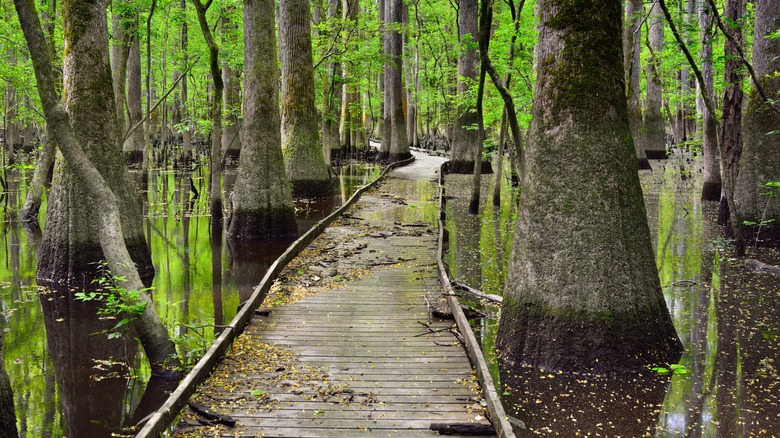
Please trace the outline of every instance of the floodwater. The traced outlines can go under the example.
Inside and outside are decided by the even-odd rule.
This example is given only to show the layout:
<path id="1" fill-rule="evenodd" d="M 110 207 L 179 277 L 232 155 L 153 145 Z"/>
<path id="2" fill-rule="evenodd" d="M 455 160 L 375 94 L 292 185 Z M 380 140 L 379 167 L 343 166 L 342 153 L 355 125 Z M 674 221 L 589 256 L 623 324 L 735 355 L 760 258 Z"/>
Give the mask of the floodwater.
<path id="1" fill-rule="evenodd" d="M 662 370 L 615 377 L 552 373 L 526 368 L 513 373 L 497 369 L 493 348 L 496 332 L 496 319 L 484 318 L 473 321 L 488 360 L 493 362 L 494 378 L 500 379 L 502 396 L 518 436 L 589 436 L 724 437 L 780 436 L 780 385 L 778 339 L 780 332 L 780 281 L 774 276 L 748 270 L 735 258 L 721 228 L 715 224 L 717 205 L 700 201 L 701 185 L 700 163 L 693 157 L 677 155 L 668 160 L 652 162 L 653 170 L 640 172 L 661 283 L 677 331 L 686 349 L 678 365 Z M 499 210 L 484 201 L 492 189 L 492 176 L 483 176 L 483 207 L 478 218 L 467 213 L 471 176 L 450 175 L 446 178 L 449 249 L 446 259 L 454 279 L 490 293 L 501 294 L 513 235 L 514 205 L 506 199 L 513 194 L 508 186 L 503 187 L 504 200 Z M 774 265 L 780 264 L 780 257 L 775 249 L 749 248 L 747 256 Z M 494 315 L 499 309 L 485 309 Z"/>
<path id="2" fill-rule="evenodd" d="M 37 236 L 27 233 L 16 219 L 16 213 L 22 207 L 31 169 L 7 169 L 9 188 L 1 197 L 0 232 L 0 327 L 3 331 L 5 363 L 12 385 L 20 435 L 31 437 L 100 437 L 123 432 L 121 427 L 132 426 L 164 402 L 168 388 L 165 382 L 149 381 L 149 370 L 132 334 L 119 331 L 121 336 L 109 336 L 116 321 L 96 318 L 97 304 L 75 300 L 72 293 L 41 292 L 35 282 Z M 208 174 L 161 171 L 152 173 L 144 206 L 146 234 L 156 271 L 152 293 L 156 308 L 188 364 L 193 365 L 210 345 L 221 326 L 230 322 L 241 302 L 247 299 L 267 268 L 288 245 L 283 242 L 275 245 L 230 247 L 221 236 L 212 240 L 206 199 Z M 296 203 L 298 228 L 304 230 L 339 206 L 358 188 L 379 176 L 379 166 L 352 165 L 341 168 L 334 187 L 336 197 L 320 201 Z M 225 187 L 228 191 L 235 179 L 235 172 L 225 172 Z"/>

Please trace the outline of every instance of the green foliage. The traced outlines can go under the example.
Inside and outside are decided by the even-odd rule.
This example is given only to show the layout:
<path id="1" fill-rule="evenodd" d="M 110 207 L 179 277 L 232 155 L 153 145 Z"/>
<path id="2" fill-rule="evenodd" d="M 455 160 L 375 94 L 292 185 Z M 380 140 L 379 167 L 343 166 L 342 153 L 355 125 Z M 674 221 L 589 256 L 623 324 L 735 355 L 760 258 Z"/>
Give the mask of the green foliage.
<path id="1" fill-rule="evenodd" d="M 678 375 L 686 375 L 691 372 L 683 365 L 677 364 L 672 364 L 667 367 L 654 367 L 650 369 L 660 375 L 667 375 L 671 374 Z"/>
<path id="2" fill-rule="evenodd" d="M 123 281 L 122 277 L 112 275 L 105 263 L 101 263 L 100 268 L 101 276 L 92 282 L 97 285 L 98 290 L 87 292 L 77 292 L 75 296 L 77 300 L 86 302 L 95 301 L 101 303 L 97 314 L 108 319 L 120 319 L 108 332 L 108 338 L 113 339 L 123 335 L 122 328 L 133 321 L 139 318 L 146 308 L 146 303 L 141 300 L 141 293 L 150 290 L 146 288 L 141 291 L 124 289 L 116 284 Z"/>

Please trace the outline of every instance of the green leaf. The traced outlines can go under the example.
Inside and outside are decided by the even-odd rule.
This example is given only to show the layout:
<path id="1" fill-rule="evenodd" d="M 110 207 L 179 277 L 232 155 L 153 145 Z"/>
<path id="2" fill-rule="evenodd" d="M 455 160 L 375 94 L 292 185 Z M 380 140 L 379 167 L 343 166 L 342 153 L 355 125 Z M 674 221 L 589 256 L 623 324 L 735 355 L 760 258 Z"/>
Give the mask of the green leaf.
<path id="1" fill-rule="evenodd" d="M 263 390 L 259 389 L 255 389 L 251 391 L 251 395 L 254 396 L 259 397 L 263 396 L 264 393 Z"/>

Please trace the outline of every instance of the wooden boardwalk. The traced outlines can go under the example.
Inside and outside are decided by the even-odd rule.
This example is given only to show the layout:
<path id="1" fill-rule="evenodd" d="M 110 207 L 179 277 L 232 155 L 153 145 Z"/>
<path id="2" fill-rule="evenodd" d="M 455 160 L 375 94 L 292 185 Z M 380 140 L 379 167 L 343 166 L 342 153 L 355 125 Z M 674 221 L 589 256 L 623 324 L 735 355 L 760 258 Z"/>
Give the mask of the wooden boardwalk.
<path id="1" fill-rule="evenodd" d="M 464 349 L 457 339 L 453 322 L 430 317 L 430 305 L 440 298 L 441 291 L 436 272 L 436 236 L 432 222 L 438 217 L 423 205 L 436 199 L 419 199 L 420 181 L 396 179 L 363 197 L 350 212 L 350 216 L 332 226 L 311 245 L 322 247 L 320 259 L 307 269 L 293 263 L 287 268 L 319 280 L 321 270 L 334 270 L 351 280 L 313 285 L 301 300 L 272 309 L 269 315 L 255 317 L 219 367 L 191 400 L 237 421 L 235 426 L 212 425 L 187 408 L 174 434 L 198 436 L 432 436 L 438 434 L 430 430 L 431 423 L 488 424 L 481 402 L 481 392 Z M 405 169 L 402 175 L 414 175 L 414 169 Z"/>

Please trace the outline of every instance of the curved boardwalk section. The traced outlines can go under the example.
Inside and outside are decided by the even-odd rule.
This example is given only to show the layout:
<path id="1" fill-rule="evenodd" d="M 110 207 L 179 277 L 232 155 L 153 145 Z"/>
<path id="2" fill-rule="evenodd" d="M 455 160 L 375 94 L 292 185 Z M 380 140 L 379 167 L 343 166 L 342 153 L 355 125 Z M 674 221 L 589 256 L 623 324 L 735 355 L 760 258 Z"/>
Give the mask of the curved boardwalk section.
<path id="1" fill-rule="evenodd" d="M 414 165 L 395 171 L 382 187 L 364 195 L 347 215 L 332 225 L 284 270 L 265 303 L 271 307 L 255 317 L 209 380 L 197 391 L 174 433 L 195 436 L 434 436 L 431 424 L 488 426 L 482 406 L 480 389 L 464 349 L 456 337 L 454 323 L 432 317 L 431 310 L 442 298 L 436 268 L 437 187 L 430 181 L 442 159 L 421 157 Z"/>

